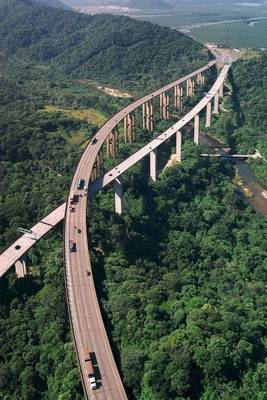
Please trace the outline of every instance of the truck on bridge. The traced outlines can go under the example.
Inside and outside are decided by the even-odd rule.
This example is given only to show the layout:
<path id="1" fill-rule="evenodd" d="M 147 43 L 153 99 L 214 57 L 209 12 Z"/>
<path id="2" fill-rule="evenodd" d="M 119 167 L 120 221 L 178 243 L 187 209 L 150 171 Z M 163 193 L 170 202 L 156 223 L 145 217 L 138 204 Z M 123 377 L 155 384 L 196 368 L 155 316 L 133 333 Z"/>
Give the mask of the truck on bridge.
<path id="1" fill-rule="evenodd" d="M 84 359 L 85 363 L 85 368 L 86 374 L 88 378 L 90 385 L 91 389 L 94 390 L 97 388 L 96 379 L 95 380 L 94 370 L 91 358 L 89 349 L 88 347 L 84 347 L 83 350 Z"/>

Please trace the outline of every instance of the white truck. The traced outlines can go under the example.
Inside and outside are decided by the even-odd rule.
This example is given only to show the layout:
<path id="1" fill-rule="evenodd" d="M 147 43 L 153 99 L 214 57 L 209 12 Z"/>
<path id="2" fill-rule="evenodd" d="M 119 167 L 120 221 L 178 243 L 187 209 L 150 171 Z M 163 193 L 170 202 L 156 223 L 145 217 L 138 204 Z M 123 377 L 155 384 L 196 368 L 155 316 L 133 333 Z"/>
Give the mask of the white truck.
<path id="1" fill-rule="evenodd" d="M 91 389 L 94 390 L 98 387 L 97 386 L 96 380 L 94 374 L 94 370 L 92 362 L 90 355 L 90 352 L 88 347 L 84 347 L 83 350 L 84 359 L 85 363 L 85 368 L 86 374 L 88 378 L 90 385 Z"/>

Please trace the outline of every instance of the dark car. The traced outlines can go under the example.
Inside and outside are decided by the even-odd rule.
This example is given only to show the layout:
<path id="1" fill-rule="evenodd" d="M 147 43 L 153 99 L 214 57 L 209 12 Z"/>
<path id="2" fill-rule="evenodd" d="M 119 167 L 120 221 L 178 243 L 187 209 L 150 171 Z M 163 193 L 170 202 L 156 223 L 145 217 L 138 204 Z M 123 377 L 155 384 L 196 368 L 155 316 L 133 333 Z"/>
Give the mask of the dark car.
<path id="1" fill-rule="evenodd" d="M 76 252 L 76 243 L 71 240 L 69 242 L 69 250 L 72 252 Z"/>

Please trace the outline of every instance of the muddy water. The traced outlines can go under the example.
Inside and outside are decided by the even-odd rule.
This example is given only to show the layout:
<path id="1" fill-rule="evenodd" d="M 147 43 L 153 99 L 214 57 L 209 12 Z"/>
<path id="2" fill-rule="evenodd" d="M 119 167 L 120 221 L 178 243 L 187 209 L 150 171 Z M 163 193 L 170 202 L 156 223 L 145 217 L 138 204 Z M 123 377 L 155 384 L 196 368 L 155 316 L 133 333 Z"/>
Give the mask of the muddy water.
<path id="1" fill-rule="evenodd" d="M 267 216 L 267 192 L 258 182 L 255 176 L 248 165 L 244 162 L 240 161 L 235 161 L 235 167 L 239 176 L 240 176 L 242 183 L 238 188 L 246 198 L 247 202 L 257 211 Z M 208 146 L 210 149 L 219 148 L 222 150 L 224 146 L 224 144 L 207 134 L 201 132 L 201 144 Z M 246 194 L 249 193 L 249 196 Z"/>

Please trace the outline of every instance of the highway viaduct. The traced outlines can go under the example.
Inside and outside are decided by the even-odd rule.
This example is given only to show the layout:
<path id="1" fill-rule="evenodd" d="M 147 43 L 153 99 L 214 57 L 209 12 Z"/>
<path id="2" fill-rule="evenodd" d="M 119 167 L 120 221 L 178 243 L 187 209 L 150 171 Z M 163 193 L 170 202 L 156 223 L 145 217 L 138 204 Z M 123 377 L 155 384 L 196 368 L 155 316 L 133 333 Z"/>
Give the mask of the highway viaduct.
<path id="1" fill-rule="evenodd" d="M 116 158 L 118 139 L 116 127 L 120 121 L 124 121 L 125 142 L 134 142 L 135 130 L 135 120 L 133 112 L 142 105 L 142 116 L 143 128 L 153 132 L 153 99 L 159 95 L 160 113 L 161 119 L 168 119 L 170 100 L 167 93 L 173 89 L 175 108 L 182 108 L 184 95 L 184 90 L 189 97 L 194 95 L 195 85 L 204 83 L 204 73 L 216 64 L 215 59 L 202 68 L 136 101 L 119 112 L 103 125 L 86 148 L 75 171 L 68 196 L 67 203 L 68 205 L 75 194 L 78 200 L 74 206 L 75 211 L 71 213 L 65 202 L 32 228 L 33 234 L 25 234 L 0 255 L 0 277 L 17 262 L 24 262 L 20 259 L 30 247 L 55 225 L 64 218 L 64 255 L 66 294 L 72 332 L 84 390 L 87 399 L 110 400 L 127 399 L 125 391 L 114 360 L 103 322 L 96 294 L 88 249 L 86 214 L 87 206 L 91 196 L 112 182 L 115 182 L 115 209 L 118 214 L 122 213 L 123 203 L 123 189 L 119 177 L 126 170 L 146 156 L 150 156 L 150 176 L 155 181 L 157 174 L 157 158 L 156 151 L 159 146 L 175 134 L 176 140 L 176 160 L 181 162 L 182 140 L 181 129 L 190 122 L 194 121 L 194 143 L 199 145 L 200 123 L 200 113 L 204 108 L 206 112 L 205 122 L 207 127 L 211 126 L 212 110 L 212 100 L 214 114 L 219 113 L 219 97 L 223 95 L 223 87 L 230 65 L 225 65 L 222 69 L 218 78 L 210 90 L 200 102 L 188 113 L 176 123 L 110 171 L 104 174 L 102 166 L 103 158 L 102 148 L 105 143 L 107 156 Z M 95 391 L 91 390 L 86 373 L 82 349 L 88 346 L 95 357 L 95 367 L 99 372 L 98 387 Z M 77 182 L 80 178 L 88 188 L 88 197 L 85 190 L 77 187 Z M 71 251 L 70 242 L 75 243 L 75 251 Z M 185 89 L 182 84 L 186 85 Z"/>

